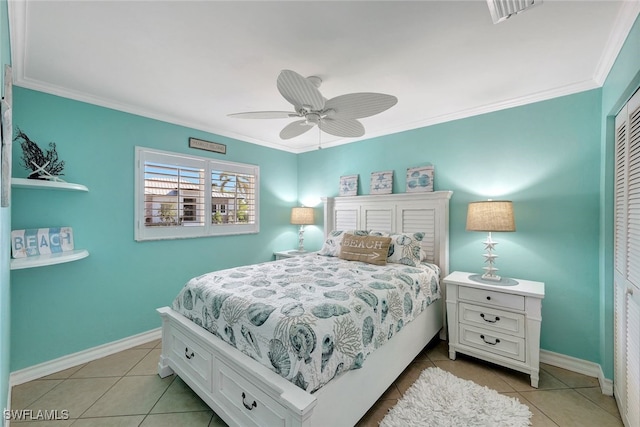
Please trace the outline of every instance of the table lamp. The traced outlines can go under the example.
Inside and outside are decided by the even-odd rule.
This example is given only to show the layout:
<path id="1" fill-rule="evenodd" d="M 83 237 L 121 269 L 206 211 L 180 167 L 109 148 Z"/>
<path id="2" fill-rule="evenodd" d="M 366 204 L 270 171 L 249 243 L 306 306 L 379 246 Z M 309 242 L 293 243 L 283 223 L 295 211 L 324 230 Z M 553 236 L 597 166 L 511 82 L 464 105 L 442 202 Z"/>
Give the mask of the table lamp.
<path id="1" fill-rule="evenodd" d="M 491 232 L 511 232 L 515 231 L 515 223 L 513 211 L 512 202 L 508 201 L 489 200 L 469 203 L 468 207 L 466 229 L 468 231 L 479 231 L 488 232 L 487 240 L 484 242 L 486 253 L 483 255 L 488 266 L 484 267 L 485 272 L 482 276 L 482 279 L 490 281 L 500 281 L 501 277 L 495 274 L 498 269 L 494 267 L 495 260 L 498 256 L 493 252 L 497 243 L 492 240 Z"/>
<path id="2" fill-rule="evenodd" d="M 305 253 L 303 242 L 304 238 L 304 226 L 314 224 L 314 209 L 310 207 L 293 207 L 291 213 L 291 218 L 290 222 L 294 225 L 300 225 L 299 234 L 299 244 L 297 252 L 300 253 Z"/>

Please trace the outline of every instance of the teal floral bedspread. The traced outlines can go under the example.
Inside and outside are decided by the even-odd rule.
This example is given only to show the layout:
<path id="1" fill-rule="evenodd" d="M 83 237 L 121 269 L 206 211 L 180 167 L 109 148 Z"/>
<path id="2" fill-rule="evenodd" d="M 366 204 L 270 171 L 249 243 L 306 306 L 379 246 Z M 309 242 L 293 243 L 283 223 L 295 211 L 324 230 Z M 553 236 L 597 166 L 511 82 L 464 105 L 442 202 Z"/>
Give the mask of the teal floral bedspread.
<path id="1" fill-rule="evenodd" d="M 435 300 L 440 299 L 439 268 L 435 265 L 424 263 L 416 267 L 392 263 L 382 266 L 311 254 L 276 261 L 213 272 L 191 279 L 174 300 L 172 308 L 236 348 L 303 389 L 313 393 L 332 379 L 349 370 L 360 368 L 369 354 L 384 344 Z"/>

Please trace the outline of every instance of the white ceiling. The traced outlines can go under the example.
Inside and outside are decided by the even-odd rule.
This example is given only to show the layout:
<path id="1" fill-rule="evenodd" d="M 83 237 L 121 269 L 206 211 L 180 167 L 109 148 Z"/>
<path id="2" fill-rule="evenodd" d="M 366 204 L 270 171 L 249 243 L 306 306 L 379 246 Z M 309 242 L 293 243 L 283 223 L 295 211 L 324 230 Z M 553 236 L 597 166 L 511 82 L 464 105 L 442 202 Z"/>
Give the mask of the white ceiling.
<path id="1" fill-rule="evenodd" d="M 276 79 L 282 68 L 323 78 L 320 90 L 326 99 L 352 92 L 380 92 L 397 96 L 398 104 L 384 113 L 361 120 L 367 132 L 360 138 L 341 138 L 322 133 L 322 145 L 326 147 L 398 132 L 586 90 L 602 85 L 640 9 L 640 1 L 549 1 L 494 26 L 485 1 L 224 1 L 56 1 L 10 0 L 9 8 L 14 84 L 25 87 L 296 153 L 316 149 L 319 135 L 316 129 L 286 142 L 279 138 L 280 129 L 295 119 L 248 120 L 226 117 L 230 113 L 260 110 L 292 110 L 292 106 L 277 92 Z"/>

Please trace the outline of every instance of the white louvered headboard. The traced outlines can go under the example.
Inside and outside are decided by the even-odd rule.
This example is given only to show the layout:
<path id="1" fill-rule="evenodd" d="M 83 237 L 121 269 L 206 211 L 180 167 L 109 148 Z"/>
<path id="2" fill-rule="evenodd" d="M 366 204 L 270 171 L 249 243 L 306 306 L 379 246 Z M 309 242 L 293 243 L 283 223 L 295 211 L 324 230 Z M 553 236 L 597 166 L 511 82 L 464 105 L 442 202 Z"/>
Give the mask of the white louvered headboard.
<path id="1" fill-rule="evenodd" d="M 423 248 L 427 254 L 427 261 L 439 265 L 443 278 L 449 273 L 449 201 L 452 195 L 452 191 L 439 191 L 435 192 L 389 194 L 385 195 L 372 195 L 337 197 L 328 197 L 324 199 L 324 227 L 325 240 L 331 230 L 369 230 L 412 233 L 417 232 L 425 232 L 425 237 L 422 243 Z"/>

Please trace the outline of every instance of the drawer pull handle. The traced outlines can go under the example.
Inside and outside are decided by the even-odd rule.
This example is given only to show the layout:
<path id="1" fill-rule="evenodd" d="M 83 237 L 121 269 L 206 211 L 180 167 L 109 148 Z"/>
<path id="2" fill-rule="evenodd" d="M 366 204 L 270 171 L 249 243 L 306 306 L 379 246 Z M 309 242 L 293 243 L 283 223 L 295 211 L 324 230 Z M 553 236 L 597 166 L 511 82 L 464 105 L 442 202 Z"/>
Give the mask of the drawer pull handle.
<path id="1" fill-rule="evenodd" d="M 495 345 L 501 342 L 500 341 L 497 337 L 494 342 L 491 342 L 486 340 L 484 335 L 480 335 L 481 339 L 486 343 L 490 345 Z"/>
<path id="2" fill-rule="evenodd" d="M 500 318 L 499 316 L 495 316 L 494 320 L 492 320 L 485 318 L 485 314 L 483 313 L 481 313 L 480 316 L 484 321 L 491 323 L 495 323 L 500 320 Z"/>
<path id="3" fill-rule="evenodd" d="M 185 351 L 185 357 L 188 359 L 192 359 L 195 355 L 193 351 L 192 350 L 190 354 L 188 349 L 186 346 Z"/>
<path id="4" fill-rule="evenodd" d="M 253 410 L 252 409 L 257 407 L 257 404 L 255 400 L 253 402 L 251 405 L 248 405 L 245 401 L 246 396 L 244 392 L 242 394 L 242 402 L 245 408 L 249 410 Z"/>

